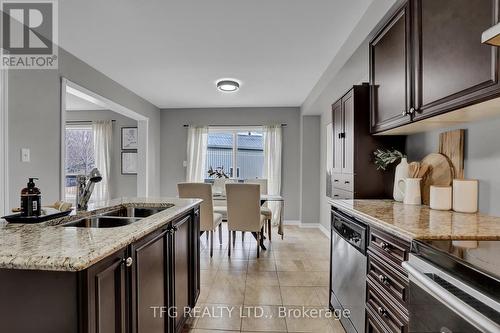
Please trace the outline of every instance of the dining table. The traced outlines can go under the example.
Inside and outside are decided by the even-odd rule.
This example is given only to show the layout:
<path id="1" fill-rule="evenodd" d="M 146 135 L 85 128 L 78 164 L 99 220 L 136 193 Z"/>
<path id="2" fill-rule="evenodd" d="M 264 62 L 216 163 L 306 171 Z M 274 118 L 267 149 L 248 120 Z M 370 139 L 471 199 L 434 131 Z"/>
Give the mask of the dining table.
<path id="1" fill-rule="evenodd" d="M 278 234 L 280 235 L 283 240 L 284 236 L 283 223 L 284 213 L 284 200 L 283 196 L 279 195 L 267 194 L 260 194 L 260 201 L 261 205 L 262 205 L 268 202 L 271 203 L 275 202 L 280 204 L 279 209 L 279 217 L 277 221 L 278 230 Z M 214 206 L 217 206 L 217 201 L 226 201 L 226 197 L 225 193 L 214 191 L 213 194 Z M 263 242 L 266 237 L 261 237 L 261 248 L 266 251 L 266 248 Z M 255 233 L 251 233 L 256 237 L 257 237 Z"/>

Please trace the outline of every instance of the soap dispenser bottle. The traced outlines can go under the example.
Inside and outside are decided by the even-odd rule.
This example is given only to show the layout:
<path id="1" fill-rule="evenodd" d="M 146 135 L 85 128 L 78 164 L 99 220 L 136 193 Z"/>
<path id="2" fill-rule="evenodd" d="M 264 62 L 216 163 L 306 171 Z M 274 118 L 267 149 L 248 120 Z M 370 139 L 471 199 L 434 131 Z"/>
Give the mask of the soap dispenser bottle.
<path id="1" fill-rule="evenodd" d="M 26 188 L 22 189 L 21 194 L 21 215 L 29 217 L 37 216 L 41 216 L 41 191 L 35 185 L 34 180 L 38 180 L 38 178 L 30 178 Z"/>

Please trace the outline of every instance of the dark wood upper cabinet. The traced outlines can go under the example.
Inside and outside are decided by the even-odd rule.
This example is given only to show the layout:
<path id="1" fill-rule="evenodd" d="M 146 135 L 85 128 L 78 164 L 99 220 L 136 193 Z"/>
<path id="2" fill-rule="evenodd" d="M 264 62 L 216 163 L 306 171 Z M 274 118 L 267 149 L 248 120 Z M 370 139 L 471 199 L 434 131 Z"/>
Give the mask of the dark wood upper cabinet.
<path id="1" fill-rule="evenodd" d="M 499 21 L 498 7 L 500 0 L 407 0 L 384 22 L 369 44 L 370 54 L 371 110 L 371 133 L 382 132 L 426 118 L 482 102 L 500 95 L 500 61 L 498 49 L 481 43 L 481 33 Z"/>
<path id="2" fill-rule="evenodd" d="M 371 120 L 371 132 L 378 132 L 411 122 L 409 114 L 411 109 L 411 38 L 411 20 L 410 7 L 407 2 L 395 13 L 372 40 L 369 45 L 370 61 L 370 80 Z"/>
<path id="3" fill-rule="evenodd" d="M 333 199 L 350 199 L 387 198 L 392 196 L 392 180 L 390 173 L 378 171 L 373 161 L 373 152 L 380 148 L 393 148 L 404 150 L 404 137 L 387 137 L 370 135 L 369 109 L 369 85 L 366 83 L 361 85 L 355 85 L 338 100 L 332 106 L 333 136 L 333 150 L 332 191 Z"/>
<path id="4" fill-rule="evenodd" d="M 337 102 L 332 105 L 333 136 L 334 143 L 333 146 L 334 151 L 332 157 L 333 155 L 333 167 L 332 171 L 339 174 L 342 170 L 344 161 L 344 144 L 342 138 L 343 133 L 344 129 L 344 121 L 342 107 L 342 100 L 338 100 Z"/>
<path id="5" fill-rule="evenodd" d="M 479 102 L 486 97 L 499 92 L 500 87 L 498 78 L 499 68 L 498 49 L 481 43 L 480 37 L 483 31 L 495 24 L 498 20 L 497 8 L 499 0 L 413 0 L 412 4 L 415 15 L 414 24 L 415 65 L 414 69 L 415 83 L 415 97 L 416 120 L 445 112 Z"/>

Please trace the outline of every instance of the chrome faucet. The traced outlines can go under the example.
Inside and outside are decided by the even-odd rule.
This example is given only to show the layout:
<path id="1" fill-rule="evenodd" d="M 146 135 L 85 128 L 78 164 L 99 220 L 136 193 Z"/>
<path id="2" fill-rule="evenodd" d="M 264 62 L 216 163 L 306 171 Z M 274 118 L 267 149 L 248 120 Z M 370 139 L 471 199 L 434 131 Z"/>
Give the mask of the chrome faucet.
<path id="1" fill-rule="evenodd" d="M 98 169 L 94 167 L 88 175 L 77 175 L 77 186 L 76 205 L 77 211 L 87 210 L 88 206 L 88 202 L 91 196 L 94 189 L 95 183 L 101 182 L 102 177 Z"/>

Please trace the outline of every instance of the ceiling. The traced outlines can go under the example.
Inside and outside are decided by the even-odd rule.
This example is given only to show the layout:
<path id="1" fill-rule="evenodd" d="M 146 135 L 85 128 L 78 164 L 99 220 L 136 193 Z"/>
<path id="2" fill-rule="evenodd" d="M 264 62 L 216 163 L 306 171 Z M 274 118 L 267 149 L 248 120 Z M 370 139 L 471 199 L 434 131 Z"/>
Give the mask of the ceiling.
<path id="1" fill-rule="evenodd" d="M 66 111 L 71 111 L 92 110 L 106 110 L 106 108 L 104 108 L 98 105 L 76 96 L 72 94 L 66 93 Z"/>
<path id="2" fill-rule="evenodd" d="M 143 1 L 121 0 L 66 0 L 59 2 L 59 41 L 61 46 L 92 66 L 160 108 L 219 107 L 300 106 L 325 70 L 373 0 L 253 0 L 249 1 L 237 0 L 153 0 Z M 241 89 L 235 93 L 223 93 L 216 90 L 215 81 L 221 78 L 235 78 L 241 81 Z"/>

